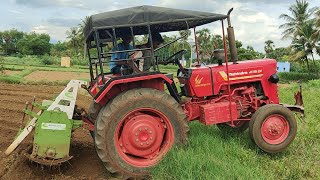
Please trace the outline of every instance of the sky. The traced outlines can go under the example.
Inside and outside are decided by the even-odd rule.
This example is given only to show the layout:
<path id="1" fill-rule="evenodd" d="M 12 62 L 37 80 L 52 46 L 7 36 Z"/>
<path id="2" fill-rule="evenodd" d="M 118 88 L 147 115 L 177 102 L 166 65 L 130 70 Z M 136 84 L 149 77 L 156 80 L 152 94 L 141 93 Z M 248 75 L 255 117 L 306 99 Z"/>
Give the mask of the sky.
<path id="1" fill-rule="evenodd" d="M 293 4 L 295 4 L 295 0 L 203 0 L 142 0 L 65 0 L 4 0 L 0 2 L 0 31 L 2 31 L 14 28 L 26 32 L 34 31 L 38 33 L 48 33 L 51 37 L 51 42 L 63 41 L 66 40 L 66 31 L 72 27 L 77 26 L 85 16 L 118 9 L 143 5 L 149 5 L 173 8 L 191 10 L 210 12 L 221 14 L 226 14 L 229 9 L 233 7 L 234 9 L 231 15 L 231 21 L 235 31 L 236 39 L 242 41 L 244 46 L 250 45 L 260 52 L 264 52 L 264 42 L 267 40 L 273 40 L 276 47 L 286 47 L 290 45 L 290 40 L 283 40 L 281 33 L 284 30 L 277 28 L 286 21 L 279 19 L 280 14 L 290 14 L 288 8 Z M 213 23 L 200 28 L 208 28 L 213 32 L 217 34 L 221 34 L 221 23 Z M 310 7 L 320 7 L 320 0 L 308 0 Z"/>

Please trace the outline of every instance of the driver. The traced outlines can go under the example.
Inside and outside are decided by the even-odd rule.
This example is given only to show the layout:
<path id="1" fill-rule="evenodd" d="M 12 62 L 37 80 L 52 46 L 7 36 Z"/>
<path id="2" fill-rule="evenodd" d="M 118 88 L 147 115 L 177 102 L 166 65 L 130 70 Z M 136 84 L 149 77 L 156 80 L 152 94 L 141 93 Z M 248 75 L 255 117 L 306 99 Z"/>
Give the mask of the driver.
<path id="1" fill-rule="evenodd" d="M 140 71 L 149 71 L 150 68 L 152 63 L 151 56 L 151 50 L 145 50 L 141 52 L 141 51 L 136 52 L 133 56 L 134 57 L 138 59 L 140 60 L 139 61 L 138 66 Z M 153 44 L 153 48 L 155 49 L 159 47 L 164 41 L 160 33 L 159 32 L 155 32 L 151 34 Z M 151 47 L 150 38 L 148 38 L 148 42 L 144 44 L 136 46 L 139 48 L 149 48 Z M 141 57 L 143 58 L 139 59 L 139 55 Z"/>
<path id="2" fill-rule="evenodd" d="M 129 57 L 129 56 L 128 52 L 121 52 L 119 53 L 113 53 L 111 57 L 111 62 L 109 63 L 109 67 L 112 73 L 115 74 L 120 74 L 121 72 L 121 66 L 126 63 L 122 61 L 116 62 L 118 60 L 128 59 Z M 134 47 L 130 44 L 133 39 L 133 38 L 131 35 L 127 34 L 122 34 L 121 36 L 122 42 L 118 44 L 118 48 L 115 47 L 111 50 L 113 51 L 117 51 L 132 50 L 133 48 Z"/>

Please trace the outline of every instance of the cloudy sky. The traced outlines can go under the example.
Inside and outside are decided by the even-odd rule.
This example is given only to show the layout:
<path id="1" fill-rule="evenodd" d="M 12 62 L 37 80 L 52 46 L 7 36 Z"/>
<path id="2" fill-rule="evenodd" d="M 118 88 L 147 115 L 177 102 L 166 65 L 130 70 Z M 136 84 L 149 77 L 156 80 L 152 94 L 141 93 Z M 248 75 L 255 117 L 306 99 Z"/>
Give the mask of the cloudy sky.
<path id="1" fill-rule="evenodd" d="M 235 32 L 236 38 L 244 43 L 244 45 L 251 45 L 256 49 L 263 52 L 264 42 L 269 39 L 275 42 L 276 47 L 286 46 L 290 45 L 288 40 L 281 40 L 281 31 L 277 27 L 285 21 L 279 19 L 279 15 L 283 13 L 289 14 L 288 9 L 290 5 L 294 4 L 296 0 L 204 0 L 143 0 L 54 0 L 8 0 L 0 2 L 0 14 L 1 20 L 0 27 L 0 31 L 7 30 L 13 28 L 27 32 L 34 31 L 40 33 L 48 33 L 52 38 L 51 42 L 63 41 L 66 37 L 66 32 L 70 27 L 77 26 L 83 17 L 102 12 L 140 5 L 150 5 L 175 8 L 190 10 L 194 10 L 226 14 L 231 7 L 235 8 L 231 17 Z M 208 27 L 214 32 L 221 33 L 220 23 L 214 23 Z M 307 0 L 311 7 L 320 6 L 320 0 Z"/>

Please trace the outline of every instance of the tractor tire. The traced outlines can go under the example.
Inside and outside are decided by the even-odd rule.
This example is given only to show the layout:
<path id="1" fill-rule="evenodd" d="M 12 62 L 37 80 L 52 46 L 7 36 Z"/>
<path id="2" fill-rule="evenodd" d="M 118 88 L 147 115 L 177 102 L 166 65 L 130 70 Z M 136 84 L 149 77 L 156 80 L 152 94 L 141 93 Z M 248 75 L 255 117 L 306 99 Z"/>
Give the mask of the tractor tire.
<path id="1" fill-rule="evenodd" d="M 100 111 L 100 109 L 103 107 L 99 104 L 94 102 L 94 101 L 95 100 L 91 101 L 88 111 L 88 115 L 91 121 L 92 120 L 94 122 L 95 122 Z M 89 131 L 92 138 L 94 139 L 95 135 L 95 132 L 93 131 Z"/>
<path id="2" fill-rule="evenodd" d="M 234 127 L 229 125 L 229 123 L 223 123 L 217 124 L 217 126 L 221 131 L 225 131 L 232 132 L 241 133 L 245 131 L 247 128 L 248 130 L 249 125 L 249 121 L 235 121 L 235 125 Z"/>
<path id="3" fill-rule="evenodd" d="M 261 107 L 254 113 L 249 124 L 249 133 L 251 138 L 255 143 L 259 147 L 264 151 L 270 153 L 277 153 L 282 151 L 286 149 L 291 143 L 294 139 L 296 134 L 297 128 L 297 124 L 293 113 L 287 108 L 281 105 L 274 104 L 270 104 Z"/>
<path id="4" fill-rule="evenodd" d="M 120 94 L 113 99 L 105 106 L 101 110 L 97 118 L 95 126 L 95 140 L 96 152 L 107 170 L 114 174 L 120 179 L 143 179 L 149 177 L 151 167 L 155 166 L 165 155 L 169 151 L 173 145 L 184 145 L 187 141 L 187 134 L 189 130 L 188 122 L 185 114 L 180 105 L 170 96 L 164 92 L 154 89 L 140 88 L 126 91 Z"/>
<path id="5" fill-rule="evenodd" d="M 101 108 L 103 107 L 99 104 L 94 102 L 94 101 L 95 100 L 91 101 L 88 111 L 89 118 L 94 121 L 96 120 Z"/>

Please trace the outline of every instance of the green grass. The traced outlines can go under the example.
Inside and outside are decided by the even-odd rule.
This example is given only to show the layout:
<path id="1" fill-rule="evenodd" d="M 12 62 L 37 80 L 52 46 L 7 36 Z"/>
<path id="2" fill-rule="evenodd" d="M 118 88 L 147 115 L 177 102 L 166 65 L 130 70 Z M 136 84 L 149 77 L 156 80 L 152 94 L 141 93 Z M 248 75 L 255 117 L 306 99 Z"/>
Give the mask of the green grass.
<path id="1" fill-rule="evenodd" d="M 63 67 L 50 65 L 46 66 L 37 66 L 21 65 L 17 65 L 5 64 L 4 66 L 6 70 L 16 70 L 18 71 L 28 69 L 37 70 L 48 71 L 52 71 L 75 72 L 89 72 L 89 69 L 85 69 L 85 68 L 81 66 L 69 67 Z"/>
<path id="2" fill-rule="evenodd" d="M 240 134 L 220 131 L 216 126 L 206 126 L 197 122 L 190 123 L 190 129 L 189 142 L 185 147 L 177 148 L 169 152 L 168 156 L 155 168 L 152 174 L 153 179 L 320 179 L 320 127 L 318 117 L 320 117 L 320 81 L 313 80 L 303 85 L 303 93 L 306 113 L 306 117 L 302 119 L 297 116 L 298 130 L 296 138 L 286 151 L 273 155 L 265 153 L 255 146 L 255 145 L 250 139 L 247 131 Z M 293 84 L 286 88 L 280 88 L 279 94 L 281 102 L 290 104 L 294 103 L 293 94 L 299 88 L 298 84 Z"/>

